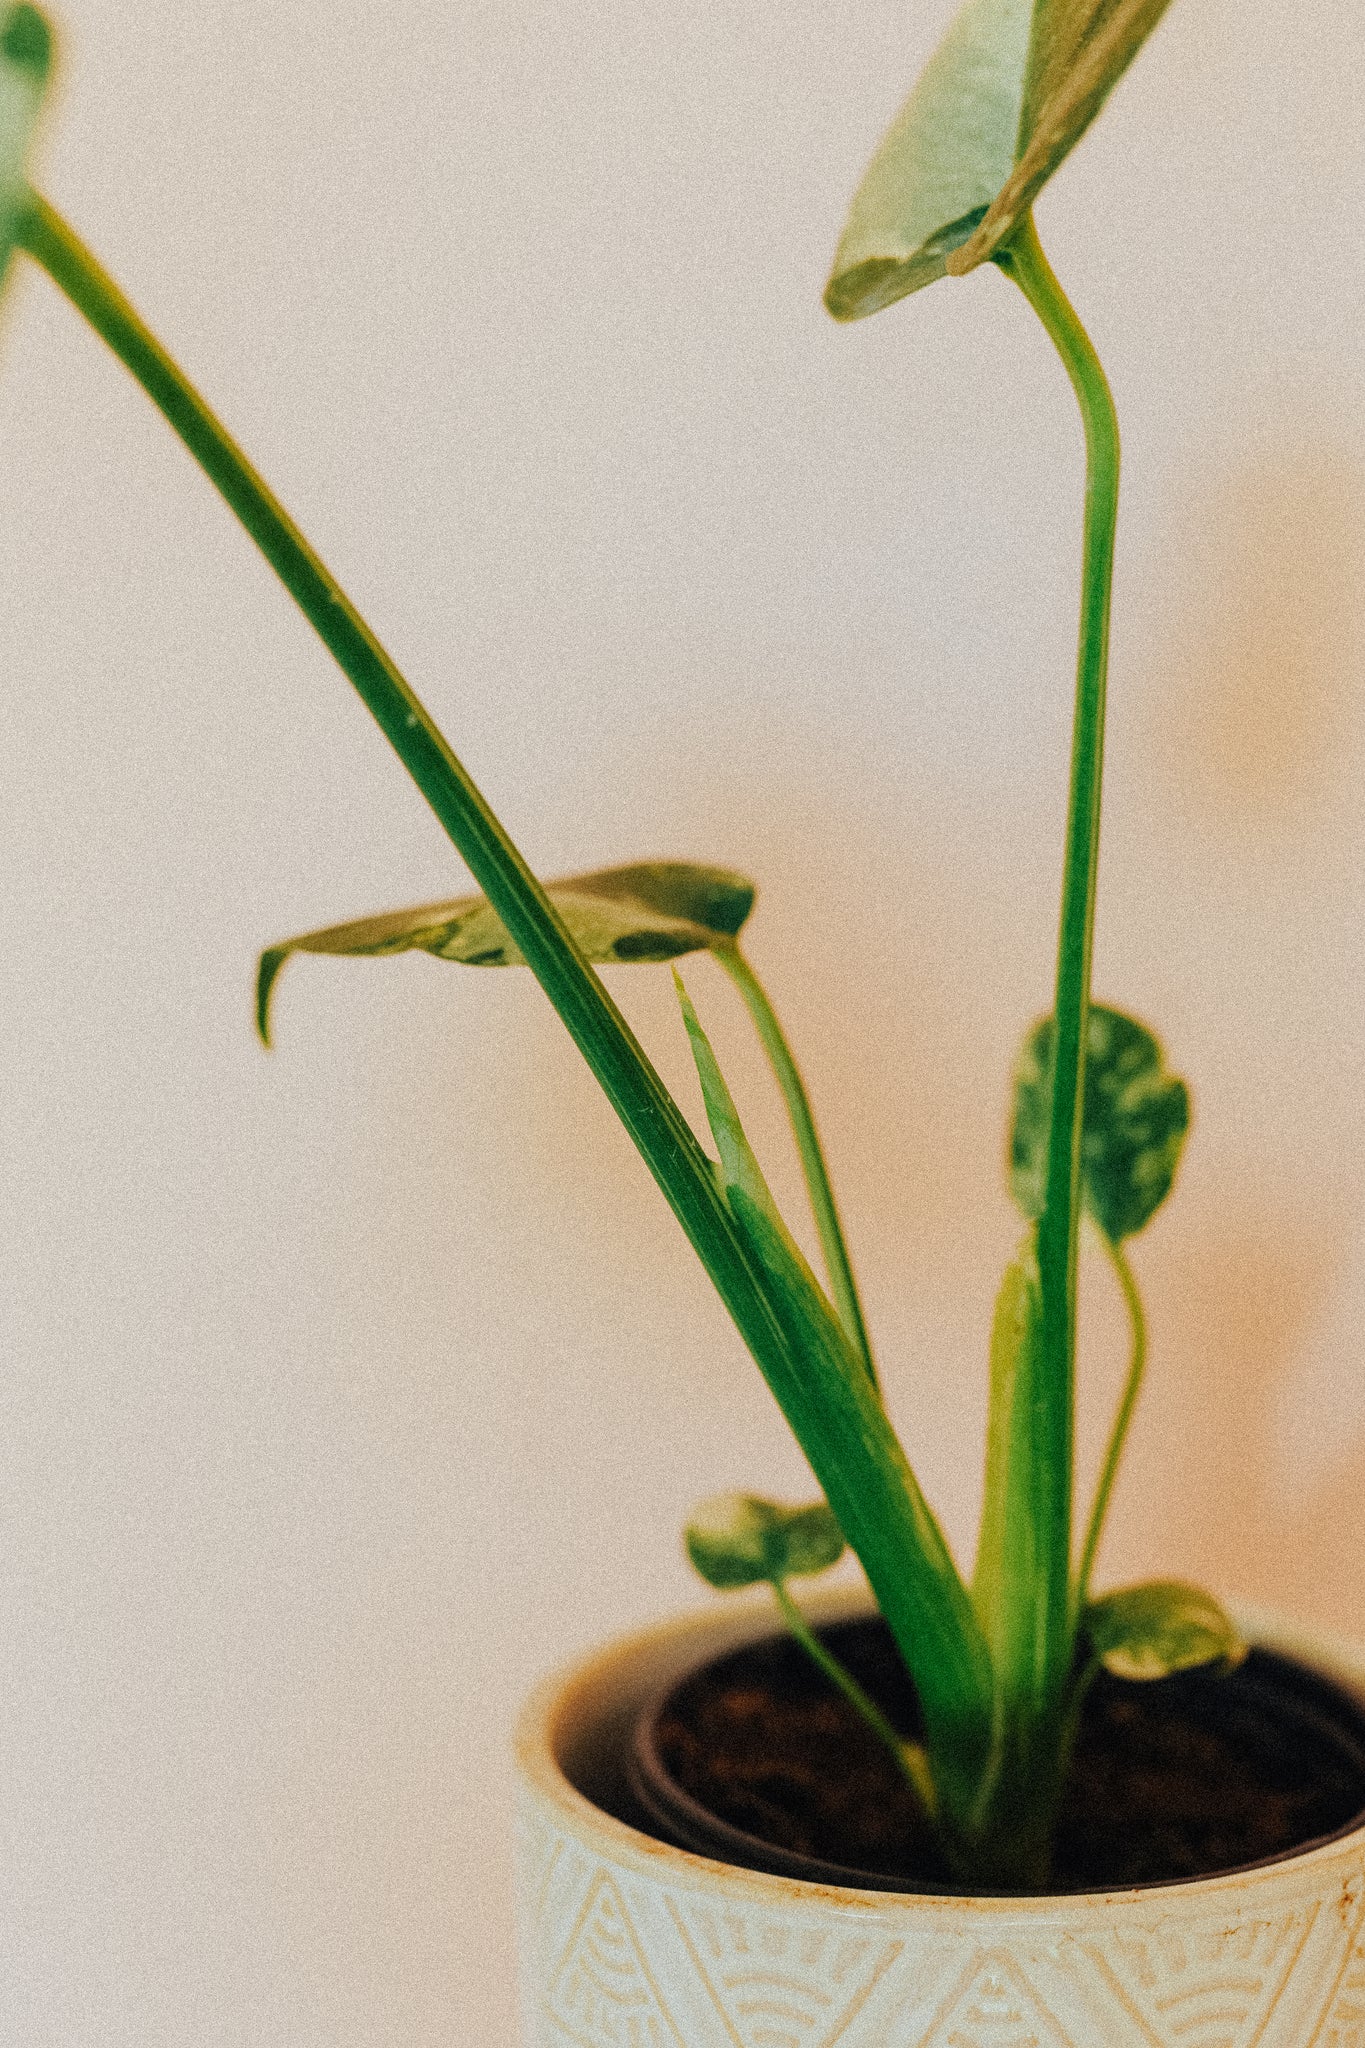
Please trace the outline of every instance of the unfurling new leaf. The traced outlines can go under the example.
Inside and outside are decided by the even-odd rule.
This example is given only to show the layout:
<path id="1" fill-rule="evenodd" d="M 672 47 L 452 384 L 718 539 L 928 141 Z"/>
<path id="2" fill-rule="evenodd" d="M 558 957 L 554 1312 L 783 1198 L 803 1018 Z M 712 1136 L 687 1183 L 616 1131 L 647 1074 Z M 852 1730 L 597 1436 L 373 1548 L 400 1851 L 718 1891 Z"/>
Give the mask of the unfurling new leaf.
<path id="1" fill-rule="evenodd" d="M 844 321 L 866 316 L 946 274 L 963 274 L 993 256 L 1019 227 L 1035 197 L 1084 132 L 1164 12 L 1169 0 L 1017 0 L 966 0 L 872 160 L 852 204 L 824 298 L 830 313 Z"/>
<path id="2" fill-rule="evenodd" d="M 1165 1068 L 1160 1043 L 1143 1025 L 1117 1011 L 1093 1004 L 1089 1011 L 1082 1134 L 1082 1183 L 1084 1203 L 1105 1235 L 1116 1245 L 1143 1228 L 1170 1191 L 1189 1124 L 1190 1106 L 1187 1086 Z M 1051 1017 L 1033 1027 L 1016 1064 L 1010 1158 L 1011 1190 L 1025 1215 L 1035 1219 L 1041 1213 L 1045 1191 L 1051 1102 L 1054 1031 Z"/>
<path id="3" fill-rule="evenodd" d="M 545 890 L 583 954 L 594 963 L 660 962 L 731 943 L 744 925 L 755 901 L 755 884 L 730 870 L 687 863 L 659 861 L 592 872 L 548 884 Z M 525 964 L 500 918 L 483 896 L 471 896 L 368 918 L 311 932 L 269 948 L 260 957 L 257 990 L 257 1020 L 261 1038 L 269 1044 L 270 994 L 285 960 L 297 952 L 351 956 L 383 956 L 418 948 L 442 959 L 478 966 L 508 966 Z"/>
<path id="4" fill-rule="evenodd" d="M 798 1508 L 750 1495 L 729 1492 L 701 1502 L 686 1526 L 685 1543 L 690 1561 L 706 1582 L 719 1589 L 734 1589 L 763 1582 L 774 1583 L 822 1572 L 838 1562 L 845 1548 L 843 1535 L 829 1506 L 823 1502 Z"/>
<path id="5" fill-rule="evenodd" d="M 1117 1591 L 1086 1607 L 1081 1628 L 1105 1669 L 1124 1679 L 1148 1681 L 1201 1665 L 1235 1666 L 1246 1654 L 1246 1644 L 1220 1604 L 1202 1590 L 1178 1581 L 1153 1581 Z"/>
<path id="6" fill-rule="evenodd" d="M 1044 1452 L 1036 1440 L 1039 1416 L 1038 1385 L 1042 1370 L 1041 1297 L 1033 1233 L 1005 1273 L 997 1300 L 990 1344 L 990 1384 L 983 1512 L 972 1590 L 974 1604 L 994 1657 L 1002 1694 L 1014 1703 L 1038 1691 L 1040 1646 L 1035 1621 L 1036 1593 L 1042 1568 L 1037 1490 Z"/>

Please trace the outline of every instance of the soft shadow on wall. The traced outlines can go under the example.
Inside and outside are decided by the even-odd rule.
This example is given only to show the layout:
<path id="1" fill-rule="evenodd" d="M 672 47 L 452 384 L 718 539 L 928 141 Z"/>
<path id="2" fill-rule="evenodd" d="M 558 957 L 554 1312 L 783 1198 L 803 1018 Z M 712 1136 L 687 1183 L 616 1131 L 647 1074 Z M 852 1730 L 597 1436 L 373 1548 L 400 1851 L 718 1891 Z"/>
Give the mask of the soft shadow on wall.
<path id="1" fill-rule="evenodd" d="M 1195 1124 L 1172 1215 L 1138 1251 L 1161 1305 L 1149 1384 L 1115 1514 L 1107 1577 L 1157 1565 L 1356 1633 L 1365 1618 L 1365 1560 L 1353 1530 L 1365 1483 L 1365 1183 L 1358 1140 L 1365 1089 L 1365 1018 L 1359 964 L 1365 892 L 1365 821 L 1359 807 L 1363 639 L 1353 600 L 1365 565 L 1365 476 L 1350 458 L 1311 431 L 1284 435 L 1251 466 L 1228 470 L 1188 495 L 1189 510 L 1171 532 L 1165 570 L 1148 581 L 1169 600 L 1147 624 L 1144 706 L 1111 813 L 1121 814 L 1118 890 L 1167 915 L 1171 1012 L 1157 1021 L 1194 1090 Z"/>

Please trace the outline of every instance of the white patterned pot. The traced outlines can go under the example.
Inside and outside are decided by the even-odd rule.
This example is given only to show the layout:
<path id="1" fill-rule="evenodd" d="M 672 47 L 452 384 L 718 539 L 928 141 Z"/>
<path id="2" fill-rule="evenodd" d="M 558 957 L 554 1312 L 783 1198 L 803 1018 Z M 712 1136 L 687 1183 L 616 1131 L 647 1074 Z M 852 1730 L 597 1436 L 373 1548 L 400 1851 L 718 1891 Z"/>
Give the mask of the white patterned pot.
<path id="1" fill-rule="evenodd" d="M 1015 1900 L 926 1897 L 817 1886 L 713 1862 L 658 1842 L 616 1818 L 625 1734 L 642 1702 L 687 1669 L 773 1628 L 770 1603 L 728 1604 L 615 1645 L 535 1692 L 519 1724 L 518 1894 L 524 2039 L 528 2048 L 1067 2048 L 1365 2048 L 1365 1825 L 1321 1847 L 1235 1875 L 1119 1893 Z M 1365 1651 L 1242 1613 L 1251 1639 L 1299 1658 L 1365 1697 Z M 819 1620 L 849 1611 L 848 1599 L 811 1605 Z"/>

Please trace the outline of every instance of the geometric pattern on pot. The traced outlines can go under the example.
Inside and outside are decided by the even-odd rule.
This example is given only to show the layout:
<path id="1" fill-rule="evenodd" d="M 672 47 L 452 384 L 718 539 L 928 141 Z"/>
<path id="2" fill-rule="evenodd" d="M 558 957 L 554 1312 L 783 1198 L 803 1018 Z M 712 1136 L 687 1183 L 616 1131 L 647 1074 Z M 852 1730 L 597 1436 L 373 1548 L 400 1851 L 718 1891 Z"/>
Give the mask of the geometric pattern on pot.
<path id="1" fill-rule="evenodd" d="M 1230 1899 L 1193 1913 L 1194 1897 L 1168 1892 L 1143 1919 L 1135 1916 L 1136 1894 L 1099 1929 L 1098 1900 L 1084 1902 L 1087 1929 L 1080 1934 L 1062 1914 L 998 1929 L 1006 1938 L 982 1943 L 971 1914 L 955 1916 L 936 1902 L 908 1904 L 861 1894 L 853 1914 L 801 1899 L 773 1912 L 596 1858 L 572 1835 L 547 1829 L 543 1811 L 525 1813 L 520 1860 L 535 1901 L 523 1927 L 524 2028 L 530 2048 L 938 2048 L 1365 2048 L 1365 1846 L 1356 1841 L 1353 1872 L 1340 1863 L 1322 1898 L 1322 1871 L 1311 1895 L 1273 1916 L 1245 1914 Z"/>
<path id="2" fill-rule="evenodd" d="M 1359 1923 L 1356 1939 L 1317 2034 L 1311 2037 L 1313 2048 L 1365 2048 L 1365 1949 L 1361 1945 Z"/>
<path id="3" fill-rule="evenodd" d="M 1082 1944 L 1088 1960 L 1118 2000 L 1157 2041 L 1175 2033 L 1187 2048 L 1255 2048 L 1264 2041 L 1270 2017 L 1312 1939 L 1322 1909 L 1316 1902 L 1274 1919 L 1184 1930 L 1160 1925 L 1146 1938 Z"/>
<path id="4" fill-rule="evenodd" d="M 612 1876 L 600 1869 L 593 1879 L 553 1977 L 548 2004 L 549 2015 L 583 2048 L 686 2048 L 663 2003 Z"/>
<path id="5" fill-rule="evenodd" d="M 817 1886 L 713 1864 L 656 1842 L 615 1820 L 577 1793 L 554 1761 L 549 1731 L 571 1720 L 575 1693 L 603 1699 L 597 1659 L 557 1689 L 545 1687 L 522 1720 L 517 1865 L 524 2040 L 529 2048 L 1365 2048 L 1365 1826 L 1323 1847 L 1250 1872 L 1177 1886 L 1065 1900 L 917 1899 Z M 1365 1657 L 1356 1654 L 1347 1673 L 1365 1689 Z M 688 1642 L 689 1652 L 714 1653 L 716 1641 Z"/>
<path id="6" fill-rule="evenodd" d="M 928 2033 L 922 2037 L 923 2048 L 1006 2048 L 1020 2048 L 1021 2043 L 1038 2044 L 1038 2048 L 1074 2048 L 1058 2019 L 1045 2009 L 1014 1958 L 1002 1948 L 975 1954 Z"/>
<path id="7" fill-rule="evenodd" d="M 803 1930 L 773 1916 L 745 1918 L 720 1906 L 670 1900 L 670 1911 L 695 1969 L 706 1986 L 736 2048 L 828 2048 L 842 2038 L 903 1944 L 880 1939 L 859 1930 Z"/>

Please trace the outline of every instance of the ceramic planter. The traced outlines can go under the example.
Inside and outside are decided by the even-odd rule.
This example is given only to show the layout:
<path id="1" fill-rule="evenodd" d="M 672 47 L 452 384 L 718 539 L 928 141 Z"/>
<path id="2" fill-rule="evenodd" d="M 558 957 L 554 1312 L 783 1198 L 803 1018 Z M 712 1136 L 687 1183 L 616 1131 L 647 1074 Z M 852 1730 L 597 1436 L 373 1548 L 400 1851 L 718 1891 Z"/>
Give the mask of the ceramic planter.
<path id="1" fill-rule="evenodd" d="M 518 1894 L 524 2039 L 528 2048 L 916 2048 L 1365 2048 L 1365 1824 L 1326 1844 L 1240 1874 L 1129 1892 L 1020 1900 L 940 1898 L 815 1886 L 709 1861 L 658 1842 L 631 1825 L 622 1765 L 625 1733 L 644 1700 L 693 1665 L 772 1629 L 770 1602 L 727 1604 L 612 1646 L 536 1691 L 519 1724 Z M 1237 1617 L 1253 1640 L 1295 1656 L 1365 1696 L 1365 1651 L 1244 1612 Z M 818 1620 L 849 1611 L 849 1601 L 810 1604 Z"/>

